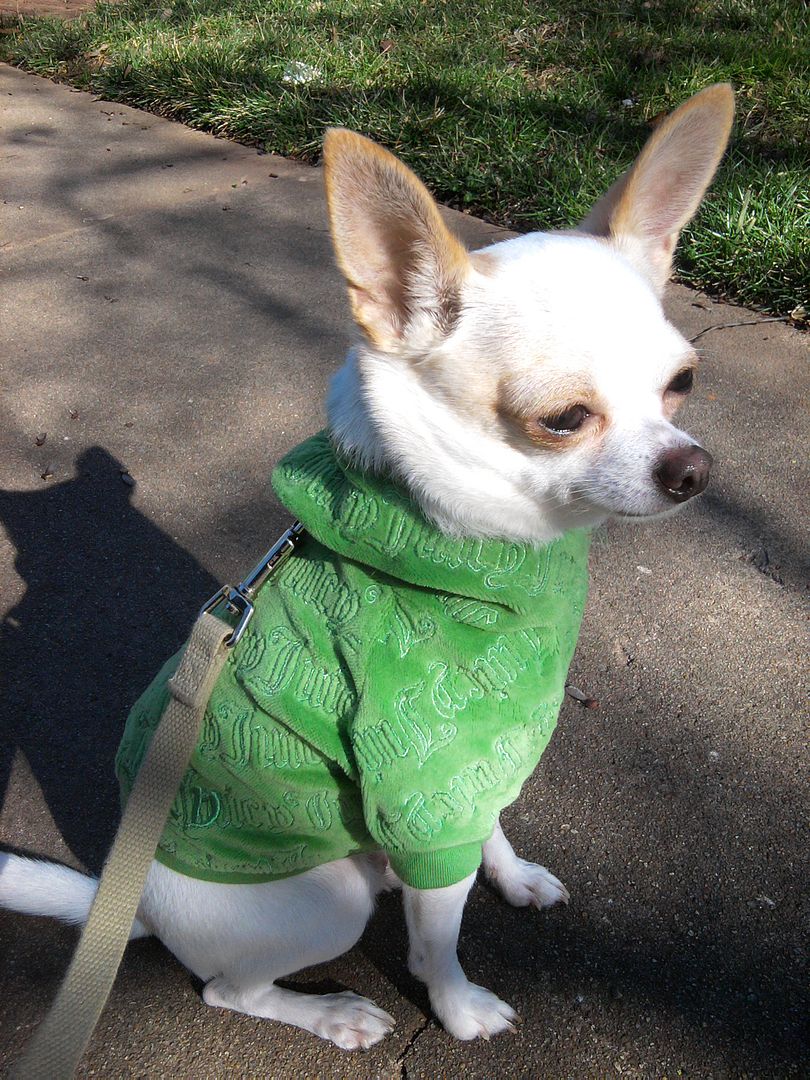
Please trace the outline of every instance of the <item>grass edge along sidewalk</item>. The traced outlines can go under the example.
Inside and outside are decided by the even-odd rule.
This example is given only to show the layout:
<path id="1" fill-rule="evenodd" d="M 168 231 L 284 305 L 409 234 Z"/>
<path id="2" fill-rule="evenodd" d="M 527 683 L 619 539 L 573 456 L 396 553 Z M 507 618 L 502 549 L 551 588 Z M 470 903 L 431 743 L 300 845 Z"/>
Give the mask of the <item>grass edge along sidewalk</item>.
<path id="1" fill-rule="evenodd" d="M 104 5 L 75 20 L 6 18 L 0 40 L 0 57 L 35 72 L 266 150 L 309 161 L 318 160 L 323 129 L 332 123 L 359 130 L 389 147 L 415 169 L 441 201 L 515 230 L 572 225 L 637 153 L 657 118 L 709 82 L 729 80 L 737 90 L 738 118 L 731 148 L 704 207 L 682 238 L 677 268 L 681 281 L 802 323 L 810 289 L 810 65 L 808 8 L 791 0 L 698 0 L 694 6 L 671 0 L 615 0 L 583 11 L 576 0 L 551 0 L 539 13 L 518 0 L 485 0 L 480 4 L 377 0 L 128 0 Z"/>

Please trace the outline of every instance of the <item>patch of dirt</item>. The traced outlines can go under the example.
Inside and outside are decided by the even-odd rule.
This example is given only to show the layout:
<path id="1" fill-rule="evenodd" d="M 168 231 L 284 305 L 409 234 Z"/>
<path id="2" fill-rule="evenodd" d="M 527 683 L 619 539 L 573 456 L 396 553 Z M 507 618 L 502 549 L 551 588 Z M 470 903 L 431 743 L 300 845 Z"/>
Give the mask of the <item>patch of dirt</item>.
<path id="1" fill-rule="evenodd" d="M 0 0 L 0 17 L 19 15 L 30 16 L 52 16 L 68 18 L 73 18 L 96 5 L 96 0 Z"/>

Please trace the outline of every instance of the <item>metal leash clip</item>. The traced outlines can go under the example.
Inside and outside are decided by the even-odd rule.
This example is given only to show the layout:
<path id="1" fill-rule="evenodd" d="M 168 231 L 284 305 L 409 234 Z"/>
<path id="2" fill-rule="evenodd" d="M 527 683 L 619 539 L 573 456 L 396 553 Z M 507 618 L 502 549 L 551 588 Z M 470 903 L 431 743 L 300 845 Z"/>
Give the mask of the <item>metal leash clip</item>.
<path id="1" fill-rule="evenodd" d="M 246 577 L 235 586 L 226 585 L 219 589 L 203 606 L 199 614 L 210 612 L 220 606 L 237 619 L 233 631 L 224 644 L 230 649 L 238 643 L 254 613 L 254 606 L 252 602 L 265 581 L 282 565 L 291 554 L 304 535 L 304 527 L 297 520 L 279 539 Z"/>

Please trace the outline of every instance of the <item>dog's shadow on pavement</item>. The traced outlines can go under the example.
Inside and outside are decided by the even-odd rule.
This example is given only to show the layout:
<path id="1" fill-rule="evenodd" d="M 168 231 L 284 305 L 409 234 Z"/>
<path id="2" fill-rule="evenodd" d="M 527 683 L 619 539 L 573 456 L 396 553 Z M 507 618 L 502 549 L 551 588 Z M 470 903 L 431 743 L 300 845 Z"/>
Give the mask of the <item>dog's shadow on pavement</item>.
<path id="1" fill-rule="evenodd" d="M 1 806 L 16 752 L 25 757 L 57 827 L 72 853 L 89 869 L 98 870 L 110 845 L 119 816 L 118 792 L 113 769 L 114 756 L 128 709 L 167 657 L 180 646 L 200 605 L 218 587 L 214 579 L 184 550 L 131 504 L 132 488 L 122 480 L 123 466 L 101 447 L 88 448 L 77 460 L 75 477 L 63 483 L 49 483 L 37 491 L 0 491 L 0 522 L 16 552 L 15 565 L 26 592 L 0 623 L 0 671 L 4 672 L 0 727 L 0 802 Z"/>

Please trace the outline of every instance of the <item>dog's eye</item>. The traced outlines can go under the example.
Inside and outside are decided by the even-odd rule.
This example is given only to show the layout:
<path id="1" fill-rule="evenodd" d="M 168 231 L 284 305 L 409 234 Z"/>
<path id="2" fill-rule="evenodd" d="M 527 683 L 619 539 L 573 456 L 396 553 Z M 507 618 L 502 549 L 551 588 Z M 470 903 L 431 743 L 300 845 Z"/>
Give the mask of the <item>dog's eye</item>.
<path id="1" fill-rule="evenodd" d="M 686 368 L 675 375 L 667 387 L 667 392 L 686 394 L 690 392 L 693 386 L 694 376 L 694 372 L 692 368 Z"/>
<path id="2" fill-rule="evenodd" d="M 578 404 L 557 415 L 542 418 L 538 421 L 542 427 L 555 434 L 564 435 L 570 434 L 579 429 L 590 414 L 585 406 Z"/>

